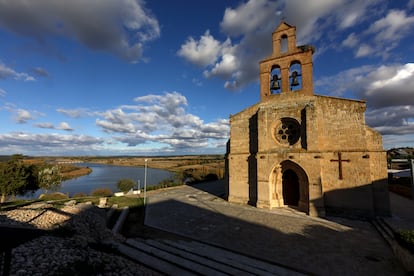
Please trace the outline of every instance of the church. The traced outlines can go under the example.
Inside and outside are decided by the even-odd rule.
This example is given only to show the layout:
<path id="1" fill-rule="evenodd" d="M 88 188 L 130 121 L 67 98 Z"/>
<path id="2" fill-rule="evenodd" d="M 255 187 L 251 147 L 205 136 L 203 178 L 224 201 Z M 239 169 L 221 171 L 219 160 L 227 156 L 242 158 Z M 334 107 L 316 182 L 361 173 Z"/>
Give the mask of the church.
<path id="1" fill-rule="evenodd" d="M 347 99 L 314 94 L 312 72 L 314 47 L 310 45 L 296 46 L 296 27 L 282 22 L 272 34 L 273 54 L 260 62 L 260 101 L 236 114 L 230 116 L 230 138 L 227 149 L 227 176 L 226 197 L 229 202 L 252 205 L 258 208 L 272 209 L 282 207 L 291 207 L 312 216 L 340 215 L 360 217 L 390 216 L 390 211 L 387 178 L 386 153 L 383 148 L 381 135 L 365 124 L 366 101 Z"/>

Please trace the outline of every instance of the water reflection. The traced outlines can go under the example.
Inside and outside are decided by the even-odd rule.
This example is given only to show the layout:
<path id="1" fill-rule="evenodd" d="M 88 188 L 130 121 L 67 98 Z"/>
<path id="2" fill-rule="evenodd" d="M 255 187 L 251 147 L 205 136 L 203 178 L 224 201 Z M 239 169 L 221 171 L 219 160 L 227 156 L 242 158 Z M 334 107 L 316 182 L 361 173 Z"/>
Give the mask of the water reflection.
<path id="1" fill-rule="evenodd" d="M 94 190 L 100 188 L 109 188 L 114 192 L 118 192 L 116 185 L 119 180 L 125 178 L 134 180 L 136 184 L 135 190 L 137 189 L 140 182 L 141 189 L 143 188 L 144 182 L 144 167 L 113 166 L 109 165 L 89 163 L 81 163 L 77 165 L 91 168 L 93 172 L 88 175 L 62 182 L 61 187 L 58 191 L 72 196 L 77 193 L 84 193 L 88 195 Z M 156 185 L 163 180 L 174 178 L 174 173 L 165 170 L 157 169 L 147 168 L 147 187 Z M 27 194 L 21 198 L 29 199 L 34 198 L 38 198 L 40 194 L 44 193 L 44 190 L 39 190 L 32 194 Z"/>

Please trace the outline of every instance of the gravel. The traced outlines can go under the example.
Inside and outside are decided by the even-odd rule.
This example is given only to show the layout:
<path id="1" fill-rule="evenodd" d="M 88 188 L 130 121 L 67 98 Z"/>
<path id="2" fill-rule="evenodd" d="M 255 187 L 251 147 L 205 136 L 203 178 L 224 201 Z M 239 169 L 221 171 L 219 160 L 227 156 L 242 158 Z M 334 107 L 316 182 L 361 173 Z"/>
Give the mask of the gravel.
<path id="1" fill-rule="evenodd" d="M 9 211 L 0 211 L 0 225 L 4 225 L 47 230 L 46 234 L 15 247 L 12 252 L 10 275 L 142 275 L 159 275 L 159 273 L 133 261 L 121 255 L 110 245 L 114 242 L 124 242 L 124 237 L 114 233 L 106 227 L 106 210 L 90 204 L 78 204 L 74 206 L 68 206 L 58 209 L 47 203 L 37 203 Z M 6 239 L 9 237 L 0 237 L 0 241 Z"/>

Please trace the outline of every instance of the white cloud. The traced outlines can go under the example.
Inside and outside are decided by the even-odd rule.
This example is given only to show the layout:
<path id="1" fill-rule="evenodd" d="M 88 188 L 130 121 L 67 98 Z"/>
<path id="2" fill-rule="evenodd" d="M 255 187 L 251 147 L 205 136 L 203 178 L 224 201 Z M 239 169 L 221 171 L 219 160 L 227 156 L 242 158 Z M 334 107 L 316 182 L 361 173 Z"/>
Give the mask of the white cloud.
<path id="1" fill-rule="evenodd" d="M 157 19 L 145 8 L 143 0 L 110 0 L 92 1 L 76 0 L 68 1 L 40 0 L 35 2 L 22 0 L 3 0 L 0 5 L 0 26 L 21 35 L 30 36 L 42 43 L 48 40 L 48 36 L 61 36 L 73 38 L 89 48 L 96 50 L 102 50 L 110 52 L 122 58 L 132 62 L 139 61 L 142 57 L 142 47 L 145 42 L 158 38 L 160 34 L 160 30 Z"/>
<path id="2" fill-rule="evenodd" d="M 49 122 L 39 122 L 41 123 L 36 123 L 35 126 L 40 128 L 47 129 L 53 129 L 55 128 L 53 124 Z"/>
<path id="3" fill-rule="evenodd" d="M 225 47 L 228 42 L 222 44 L 212 36 L 210 34 L 208 29 L 203 36 L 201 36 L 199 41 L 197 41 L 191 37 L 183 44 L 177 54 L 192 63 L 198 66 L 205 66 L 210 65 L 215 63 L 218 58 L 222 48 Z"/>
<path id="4" fill-rule="evenodd" d="M 342 43 L 342 45 L 347 47 L 351 47 L 351 48 L 356 46 L 358 43 L 358 39 L 356 35 L 354 34 L 356 33 L 351 33 Z"/>
<path id="5" fill-rule="evenodd" d="M 19 110 L 16 110 L 15 118 L 14 118 L 16 122 L 20 124 L 24 124 L 28 122 L 27 121 L 34 119 L 33 118 L 32 114 L 27 110 L 21 109 L 17 109 Z"/>
<path id="6" fill-rule="evenodd" d="M 116 136 L 114 139 L 131 147 L 141 144 L 156 143 L 165 145 L 168 150 L 183 150 L 186 148 L 192 148 L 209 147 L 212 143 L 224 145 L 228 138 L 229 132 L 229 125 L 228 120 L 221 119 L 215 122 L 205 123 L 199 117 L 189 113 L 185 110 L 188 104 L 186 98 L 181 94 L 177 92 L 172 92 L 161 95 L 152 94 L 135 98 L 136 105 L 125 105 L 115 109 L 102 112 L 103 119 L 99 119 L 95 122 L 104 131 L 115 135 L 122 134 L 122 136 Z"/>
<path id="7" fill-rule="evenodd" d="M 49 129 L 55 129 L 69 131 L 73 131 L 73 130 L 67 122 L 61 122 L 56 128 L 53 123 L 47 122 L 43 122 L 39 123 L 36 123 L 35 126 L 40 128 Z"/>
<path id="8" fill-rule="evenodd" d="M 51 134 L 38 134 L 19 132 L 11 132 L 13 133 L 0 134 L 0 146 L 5 153 L 12 154 L 19 152 L 24 148 L 24 153 L 30 155 L 32 154 L 37 155 L 61 155 L 63 151 L 66 154 L 80 155 L 84 153 L 99 152 L 97 151 L 102 150 L 101 145 L 105 142 L 101 139 L 85 135 L 73 135 Z"/>
<path id="9" fill-rule="evenodd" d="M 355 54 L 356 57 L 362 57 L 371 55 L 373 52 L 373 50 L 369 45 L 365 44 L 361 44 L 358 48 Z"/>
<path id="10" fill-rule="evenodd" d="M 393 41 L 401 39 L 407 32 L 411 32 L 414 25 L 414 16 L 407 16 L 406 11 L 402 10 L 390 10 L 386 16 L 380 19 L 373 23 L 367 31 L 367 33 L 371 33 L 375 34 L 375 38 L 377 42 L 380 41 L 380 42 Z"/>
<path id="11" fill-rule="evenodd" d="M 342 71 L 337 74 L 319 79 L 315 81 L 315 92 L 321 91 L 329 95 L 340 96 L 346 92 L 350 92 L 359 99 L 365 99 L 370 107 L 380 108 L 390 106 L 409 105 L 414 104 L 414 100 L 412 87 L 414 87 L 414 63 L 409 63 L 405 64 L 395 64 L 383 65 L 378 67 L 370 66 L 366 66 L 358 67 Z"/>
<path id="12" fill-rule="evenodd" d="M 8 79 L 10 78 L 16 80 L 31 81 L 35 81 L 35 78 L 32 76 L 26 73 L 17 72 L 9 67 L 1 63 L 0 64 L 0 79 Z"/>
<path id="13" fill-rule="evenodd" d="M 73 131 L 73 128 L 66 122 L 61 122 L 57 128 L 58 129 L 68 131 Z"/>
<path id="14" fill-rule="evenodd" d="M 251 33 L 257 32 L 257 30 L 263 28 L 267 30 L 272 27 L 275 28 L 274 24 L 274 20 L 269 20 L 277 15 L 281 15 L 278 9 L 279 4 L 275 1 L 259 0 L 251 0 L 247 2 L 242 4 L 241 4 L 236 8 L 227 8 L 225 11 L 222 22 L 221 21 L 220 25 L 223 31 L 228 34 L 233 36 L 244 35 Z"/>
<path id="15" fill-rule="evenodd" d="M 71 109 L 58 108 L 56 111 L 59 113 L 60 113 L 72 118 L 78 118 L 91 116 L 96 115 L 96 112 L 93 112 L 85 108 Z"/>
<path id="16" fill-rule="evenodd" d="M 356 48 L 355 57 L 380 56 L 385 59 L 389 57 L 390 52 L 399 45 L 399 41 L 413 32 L 414 26 L 414 16 L 408 16 L 405 10 L 389 10 L 384 16 L 376 20 L 366 29 L 362 29 L 360 33 L 351 33 L 342 44 L 342 45 L 347 47 Z"/>
<path id="17" fill-rule="evenodd" d="M 408 64 L 383 65 L 369 73 L 361 84 L 364 85 L 357 91 L 360 96 L 369 100 L 369 105 L 374 107 L 395 106 L 401 105 L 414 104 L 414 100 L 412 87 L 414 87 L 414 63 L 407 63 Z"/>
<path id="18" fill-rule="evenodd" d="M 0 97 L 2 97 L 6 95 L 7 94 L 5 90 L 0 88 Z"/>

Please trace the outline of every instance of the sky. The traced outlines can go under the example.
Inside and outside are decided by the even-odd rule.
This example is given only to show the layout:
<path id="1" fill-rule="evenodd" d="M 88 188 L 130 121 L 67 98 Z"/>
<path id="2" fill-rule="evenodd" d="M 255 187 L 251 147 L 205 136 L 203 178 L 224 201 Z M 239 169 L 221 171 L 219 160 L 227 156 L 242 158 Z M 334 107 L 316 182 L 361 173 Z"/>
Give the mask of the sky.
<path id="1" fill-rule="evenodd" d="M 396 147 L 414 147 L 414 0 L 272 0 L 173 0 L 70 0 L 0 0 L 0 155 L 19 154 L 34 156 L 68 156 L 224 154 L 230 131 L 229 117 L 260 101 L 259 62 L 271 54 L 272 46 L 271 35 L 282 20 L 297 27 L 297 45 L 312 44 L 317 49 L 313 57 L 314 94 L 367 100 L 366 123 L 382 134 L 384 149 Z"/>

